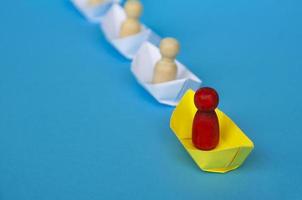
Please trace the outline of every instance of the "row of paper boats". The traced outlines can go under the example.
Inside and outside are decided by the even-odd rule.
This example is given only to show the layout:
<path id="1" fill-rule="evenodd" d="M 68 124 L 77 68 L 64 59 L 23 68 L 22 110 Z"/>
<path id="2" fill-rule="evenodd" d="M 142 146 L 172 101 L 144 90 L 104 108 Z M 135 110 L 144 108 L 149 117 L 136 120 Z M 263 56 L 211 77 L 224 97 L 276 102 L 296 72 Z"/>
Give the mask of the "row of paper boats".
<path id="1" fill-rule="evenodd" d="M 176 106 L 181 98 L 188 89 L 192 89 L 195 90 L 199 88 L 201 84 L 201 80 L 184 66 L 184 65 L 177 61 L 176 62 L 178 70 L 177 77 L 175 80 L 156 84 L 151 83 L 155 64 L 161 57 L 158 47 L 161 38 L 149 28 L 142 24 L 142 31 L 139 33 L 129 37 L 121 38 L 119 36 L 120 29 L 122 22 L 127 18 L 124 9 L 119 4 L 114 1 L 107 1 L 100 6 L 95 8 L 91 8 L 87 7 L 87 0 L 74 0 L 74 3 L 91 22 L 99 22 L 102 30 L 107 40 L 124 56 L 132 61 L 131 70 L 138 81 L 155 99 L 161 103 L 172 106 Z"/>
<path id="2" fill-rule="evenodd" d="M 74 4 L 90 22 L 99 23 L 108 41 L 124 56 L 132 61 L 131 70 L 138 81 L 147 91 L 161 103 L 173 106 L 177 105 L 171 117 L 170 126 L 182 144 L 200 168 L 205 171 L 223 173 L 238 168 L 248 156 L 254 147 L 253 143 L 227 115 L 217 109 L 216 112 L 218 116 L 220 131 L 220 142 L 216 149 L 209 151 L 202 151 L 195 148 L 191 141 L 191 133 L 192 123 L 196 110 L 194 103 L 194 91 L 199 88 L 201 84 L 201 80 L 191 72 L 180 62 L 176 61 L 178 69 L 177 79 L 172 81 L 156 84 L 151 83 L 155 64 L 161 57 L 158 47 L 161 38 L 150 29 L 143 25 L 143 30 L 138 34 L 124 38 L 119 38 L 119 33 L 122 22 L 125 20 L 126 16 L 122 7 L 118 4 L 119 0 L 107 0 L 99 6 L 93 7 L 89 7 L 86 0 L 73 0 Z"/>

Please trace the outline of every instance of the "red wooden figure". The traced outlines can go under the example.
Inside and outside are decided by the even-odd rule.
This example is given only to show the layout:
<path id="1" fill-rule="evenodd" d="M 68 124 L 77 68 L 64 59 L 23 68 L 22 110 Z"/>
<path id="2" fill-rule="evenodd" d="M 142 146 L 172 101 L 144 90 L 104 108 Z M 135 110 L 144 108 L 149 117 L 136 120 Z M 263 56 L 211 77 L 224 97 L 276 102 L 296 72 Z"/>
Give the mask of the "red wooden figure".
<path id="1" fill-rule="evenodd" d="M 216 91 L 211 88 L 205 87 L 200 89 L 196 91 L 194 98 L 194 103 L 198 110 L 195 115 L 193 122 L 192 131 L 192 141 L 195 147 L 201 150 L 212 150 L 218 145 L 219 141 L 219 124 L 217 116 L 215 109 L 218 105 L 219 101 L 219 97 Z"/>

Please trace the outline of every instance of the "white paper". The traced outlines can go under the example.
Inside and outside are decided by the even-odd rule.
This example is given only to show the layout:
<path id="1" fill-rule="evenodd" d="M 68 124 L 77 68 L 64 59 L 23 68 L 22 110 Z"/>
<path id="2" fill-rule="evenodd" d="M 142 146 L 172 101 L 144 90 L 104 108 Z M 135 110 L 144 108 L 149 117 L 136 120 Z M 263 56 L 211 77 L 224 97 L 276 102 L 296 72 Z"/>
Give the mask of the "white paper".
<path id="1" fill-rule="evenodd" d="M 102 0 L 104 1 L 100 4 L 95 6 L 89 5 L 89 0 L 71 0 L 71 1 L 74 5 L 85 18 L 89 21 L 93 23 L 99 23 L 101 19 L 107 12 L 113 4 L 122 1 L 120 0 Z"/>
<path id="2" fill-rule="evenodd" d="M 143 25 L 142 26 L 142 31 L 139 33 L 128 37 L 120 38 L 119 35 L 121 26 L 123 22 L 126 18 L 126 15 L 123 8 L 118 4 L 114 4 L 107 13 L 101 20 L 101 28 L 107 40 L 124 56 L 129 59 L 131 59 L 134 57 L 141 46 L 146 40 L 156 45 L 160 44 L 159 43 L 161 38 L 150 29 Z"/>
<path id="3" fill-rule="evenodd" d="M 161 103 L 173 106 L 177 105 L 180 100 L 184 94 L 189 88 L 195 91 L 199 88 L 201 84 L 201 80 L 191 72 L 183 65 L 176 60 L 177 68 L 177 76 L 176 80 L 171 81 L 163 83 L 153 84 L 152 81 L 154 71 L 155 63 L 161 59 L 160 52 L 158 48 L 149 42 L 145 42 L 140 49 L 134 58 L 130 68 L 132 72 L 139 82 L 155 99 Z"/>

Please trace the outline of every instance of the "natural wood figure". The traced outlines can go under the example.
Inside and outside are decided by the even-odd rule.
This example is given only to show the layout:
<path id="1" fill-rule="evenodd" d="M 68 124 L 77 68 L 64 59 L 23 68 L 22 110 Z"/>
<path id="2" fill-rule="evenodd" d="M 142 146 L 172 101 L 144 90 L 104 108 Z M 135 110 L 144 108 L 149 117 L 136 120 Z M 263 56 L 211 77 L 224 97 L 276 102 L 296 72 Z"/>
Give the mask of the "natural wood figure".
<path id="1" fill-rule="evenodd" d="M 175 80 L 177 76 L 177 66 L 175 62 L 175 59 L 179 51 L 179 44 L 177 40 L 173 38 L 166 38 L 161 41 L 160 46 L 160 52 L 162 56 L 162 57 L 156 64 L 154 70 L 153 79 L 152 83 L 160 83 Z"/>
<path id="2" fill-rule="evenodd" d="M 122 23 L 120 31 L 120 36 L 121 38 L 137 34 L 138 33 L 141 31 L 141 25 L 139 21 L 139 17 L 141 16 L 142 10 L 142 6 L 140 2 L 138 1 L 132 0 L 128 0 L 125 5 L 124 8 L 127 16 L 126 20 Z"/>
<path id="3" fill-rule="evenodd" d="M 87 2 L 89 6 L 90 6 L 94 7 L 99 5 L 105 2 L 107 0 L 88 0 L 88 2 Z"/>

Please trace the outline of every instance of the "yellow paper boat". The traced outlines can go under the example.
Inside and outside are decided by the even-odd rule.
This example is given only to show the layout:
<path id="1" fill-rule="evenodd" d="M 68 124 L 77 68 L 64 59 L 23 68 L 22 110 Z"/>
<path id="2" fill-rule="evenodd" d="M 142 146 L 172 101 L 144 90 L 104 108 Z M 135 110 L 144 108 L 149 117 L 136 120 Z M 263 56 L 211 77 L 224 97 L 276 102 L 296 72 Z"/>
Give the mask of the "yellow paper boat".
<path id="1" fill-rule="evenodd" d="M 208 151 L 203 151 L 196 148 L 193 146 L 191 138 L 192 125 L 193 119 L 197 110 L 194 104 L 194 96 L 195 92 L 192 90 L 188 90 L 174 111 L 171 118 L 170 125 L 171 128 L 184 147 L 186 149 L 193 159 L 202 170 L 210 172 L 224 173 L 235 169 L 239 167 L 243 163 L 250 153 L 254 147 L 253 143 L 240 129 L 230 118 L 221 111 L 217 109 L 216 110 L 219 122 L 220 130 L 220 140 L 218 146 L 214 150 Z"/>

